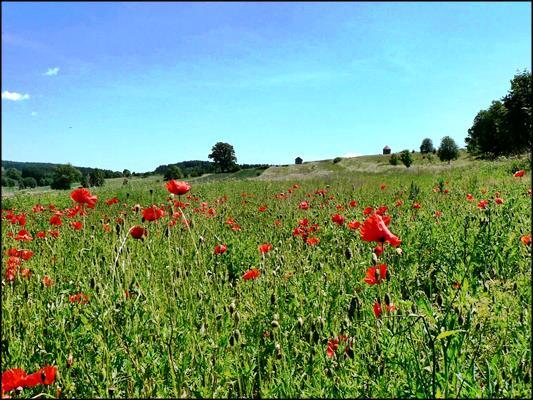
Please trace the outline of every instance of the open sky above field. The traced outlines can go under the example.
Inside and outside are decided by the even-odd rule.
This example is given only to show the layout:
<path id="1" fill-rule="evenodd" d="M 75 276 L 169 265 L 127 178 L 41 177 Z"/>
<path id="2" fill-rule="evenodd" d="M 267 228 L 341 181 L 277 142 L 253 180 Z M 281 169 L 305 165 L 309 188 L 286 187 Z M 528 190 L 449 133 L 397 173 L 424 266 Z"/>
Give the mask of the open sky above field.
<path id="1" fill-rule="evenodd" d="M 239 163 L 291 164 L 297 155 L 306 161 L 360 154 L 377 154 L 387 144 L 395 151 L 418 148 L 426 136 L 437 146 L 443 136 L 450 135 L 461 147 L 477 112 L 505 94 L 516 71 L 531 68 L 531 3 L 13 3 L 2 2 L 2 160 L 64 163 L 117 170 L 151 171 L 159 165 L 194 159 L 206 160 L 213 144 L 220 140 L 234 145 Z"/>

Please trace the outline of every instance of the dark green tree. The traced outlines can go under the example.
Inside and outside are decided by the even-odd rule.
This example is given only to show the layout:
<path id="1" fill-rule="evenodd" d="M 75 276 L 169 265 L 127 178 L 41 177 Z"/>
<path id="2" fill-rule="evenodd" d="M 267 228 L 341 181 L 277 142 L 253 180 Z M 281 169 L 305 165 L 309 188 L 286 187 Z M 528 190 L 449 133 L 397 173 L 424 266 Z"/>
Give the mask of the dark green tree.
<path id="1" fill-rule="evenodd" d="M 123 176 L 126 177 L 130 177 L 131 175 L 131 174 L 130 170 L 126 169 L 124 169 L 122 173 Z"/>
<path id="2" fill-rule="evenodd" d="M 89 175 L 89 185 L 92 186 L 98 186 L 96 187 L 103 186 L 105 183 L 105 174 L 103 170 L 99 169 L 94 169 Z"/>
<path id="3" fill-rule="evenodd" d="M 81 180 L 82 176 L 81 172 L 70 164 L 66 164 L 64 165 L 59 165 L 55 168 L 54 172 L 53 179 L 51 186 L 52 189 L 60 189 L 67 190 L 71 188 L 71 184 L 75 182 L 79 182 Z"/>
<path id="4" fill-rule="evenodd" d="M 12 179 L 16 181 L 19 181 L 22 177 L 21 171 L 15 168 L 10 168 L 5 172 L 5 176 Z"/>
<path id="5" fill-rule="evenodd" d="M 170 165 L 164 175 L 164 180 L 166 181 L 174 179 L 179 179 L 183 178 L 183 174 L 180 168 L 176 165 Z"/>
<path id="6" fill-rule="evenodd" d="M 432 141 L 430 138 L 424 138 L 420 147 L 420 153 L 425 154 L 433 152 L 434 148 Z"/>
<path id="7" fill-rule="evenodd" d="M 24 186 L 27 188 L 33 188 L 37 187 L 37 180 L 33 177 L 29 176 L 31 177 L 27 177 L 23 178 Z"/>
<path id="8" fill-rule="evenodd" d="M 397 154 L 395 153 L 391 155 L 389 159 L 389 163 L 392 165 L 398 165 L 399 163 L 399 159 Z"/>
<path id="9" fill-rule="evenodd" d="M 239 169 L 236 163 L 237 160 L 233 146 L 227 143 L 217 142 L 212 148 L 212 153 L 207 157 L 212 159 L 218 171 L 223 172 L 233 171 Z"/>
<path id="10" fill-rule="evenodd" d="M 402 163 L 408 168 L 412 165 L 413 161 L 413 159 L 409 150 L 404 150 L 400 153 L 400 157 L 399 157 Z"/>
<path id="11" fill-rule="evenodd" d="M 448 136 L 442 137 L 441 143 L 437 152 L 438 156 L 441 161 L 447 161 L 450 165 L 450 161 L 458 158 L 459 153 L 459 149 L 457 145 L 453 139 Z"/>

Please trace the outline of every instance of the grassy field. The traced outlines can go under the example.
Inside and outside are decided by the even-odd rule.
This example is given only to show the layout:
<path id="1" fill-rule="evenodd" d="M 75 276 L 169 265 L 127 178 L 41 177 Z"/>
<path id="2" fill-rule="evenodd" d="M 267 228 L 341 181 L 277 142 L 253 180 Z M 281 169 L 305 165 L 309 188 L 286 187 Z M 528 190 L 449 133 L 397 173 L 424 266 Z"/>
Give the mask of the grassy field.
<path id="1" fill-rule="evenodd" d="M 160 177 L 108 181 L 104 187 L 90 190 L 98 197 L 95 208 L 85 208 L 87 215 L 74 214 L 70 191 L 17 194 L 2 200 L 2 367 L 36 371 L 47 364 L 57 366 L 58 375 L 52 385 L 24 389 L 20 397 L 109 397 L 531 397 L 531 243 L 531 177 L 514 178 L 511 161 L 489 162 L 470 160 L 464 155 L 450 166 L 421 158 L 410 168 L 390 166 L 382 155 L 266 169 L 259 178 L 253 170 L 237 175 L 204 176 L 190 181 L 192 188 L 187 195 L 171 197 Z M 371 221 L 390 218 L 388 228 L 402 243 L 367 242 Z M 144 221 L 142 212 L 154 204 L 165 213 L 155 221 Z M 145 228 L 148 234 L 138 241 L 129 232 L 134 225 Z M 10 254 L 9 249 L 33 251 L 29 260 Z M 369 268 L 385 264 L 388 272 L 376 277 Z M 16 240 L 20 229 L 26 229 L 34 240 Z M 49 224 L 59 209 L 62 226 Z M 13 280 L 8 275 L 9 264 L 16 265 Z M 216 246 L 225 245 L 227 251 L 217 254 Z M 253 279 L 247 279 L 255 268 L 260 274 Z M 44 209 L 31 211 L 38 202 Z M 115 196 L 119 203 L 105 204 Z M 79 231 L 72 222 L 81 222 Z"/>

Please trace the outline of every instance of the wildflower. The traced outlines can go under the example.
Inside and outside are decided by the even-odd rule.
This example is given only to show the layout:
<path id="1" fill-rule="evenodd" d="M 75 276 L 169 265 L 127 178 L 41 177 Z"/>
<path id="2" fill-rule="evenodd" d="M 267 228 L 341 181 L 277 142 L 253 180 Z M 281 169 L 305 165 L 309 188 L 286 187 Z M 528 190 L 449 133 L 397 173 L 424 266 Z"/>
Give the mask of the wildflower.
<path id="1" fill-rule="evenodd" d="M 119 201 L 117 197 L 113 197 L 113 198 L 105 200 L 105 203 L 110 206 L 110 205 L 115 204 L 117 204 Z"/>
<path id="2" fill-rule="evenodd" d="M 361 223 L 355 220 L 348 222 L 348 228 L 352 230 L 356 230 L 360 227 Z"/>
<path id="3" fill-rule="evenodd" d="M 70 226 L 71 225 L 75 230 L 81 230 L 83 226 L 83 223 L 80 221 L 74 221 L 76 222 L 71 222 Z"/>
<path id="4" fill-rule="evenodd" d="M 381 316 L 382 312 L 382 308 L 380 303 L 376 300 L 376 301 L 373 306 L 373 311 L 376 318 L 379 318 Z"/>
<path id="5" fill-rule="evenodd" d="M 54 282 L 50 277 L 46 276 L 45 275 L 42 279 L 43 286 L 44 285 L 48 287 L 52 286 Z"/>
<path id="6" fill-rule="evenodd" d="M 532 238 L 531 234 L 527 234 L 529 235 L 525 235 L 521 236 L 521 242 L 525 245 L 531 245 L 532 239 Z"/>
<path id="7" fill-rule="evenodd" d="M 514 173 L 514 177 L 523 177 L 525 173 L 525 170 L 520 170 Z"/>
<path id="8" fill-rule="evenodd" d="M 489 203 L 488 200 L 480 200 L 477 205 L 478 208 L 481 209 L 486 209 Z"/>
<path id="9" fill-rule="evenodd" d="M 502 198 L 498 197 L 495 198 L 495 203 L 500 205 L 504 203 L 504 200 Z"/>
<path id="10" fill-rule="evenodd" d="M 405 203 L 401 200 L 397 200 L 395 204 L 396 206 L 397 207 L 398 207 L 404 204 Z"/>
<path id="11" fill-rule="evenodd" d="M 299 209 L 306 210 L 310 209 L 309 208 L 309 203 L 306 201 L 301 201 L 299 205 Z"/>
<path id="12" fill-rule="evenodd" d="M 342 226 L 344 224 L 345 220 L 346 219 L 342 216 L 338 214 L 336 214 L 332 216 L 331 220 L 337 224 L 337 225 Z"/>
<path id="13" fill-rule="evenodd" d="M 381 264 L 381 265 L 370 267 L 367 269 L 366 276 L 364 280 L 364 281 L 370 285 L 373 285 L 378 284 L 382 282 L 382 280 L 386 280 L 387 272 L 387 268 L 386 264 Z"/>
<path id="14" fill-rule="evenodd" d="M 224 244 L 220 244 L 222 245 L 216 245 L 215 248 L 214 253 L 218 255 L 218 254 L 222 254 L 226 252 L 227 250 L 227 246 Z"/>
<path id="15" fill-rule="evenodd" d="M 372 213 L 373 212 L 373 208 L 371 207 L 366 207 L 363 211 L 363 215 L 368 215 Z"/>
<path id="16" fill-rule="evenodd" d="M 75 295 L 69 295 L 69 300 L 71 303 L 86 304 L 89 300 L 88 296 L 80 292 L 81 293 L 79 293 Z"/>
<path id="17" fill-rule="evenodd" d="M 147 236 L 148 233 L 146 229 L 140 226 L 135 226 L 131 228 L 129 232 L 131 236 L 135 239 L 140 239 Z"/>
<path id="18" fill-rule="evenodd" d="M 351 202 L 350 200 L 349 206 L 352 207 L 352 208 L 357 207 L 358 203 L 357 201 L 353 200 Z"/>
<path id="19" fill-rule="evenodd" d="M 29 375 L 23 370 L 19 368 L 10 369 L 2 373 L 2 392 L 7 392 L 15 389 L 19 387 L 33 387 L 40 384 L 47 385 L 54 383 L 56 375 L 57 367 L 53 366 L 46 366 L 34 373 Z"/>
<path id="20" fill-rule="evenodd" d="M 438 218 L 442 216 L 442 212 L 437 210 L 438 211 L 435 211 L 434 215 L 437 219 Z"/>
<path id="21" fill-rule="evenodd" d="M 148 221 L 154 221 L 160 218 L 164 215 L 164 210 L 159 208 L 154 205 L 151 207 L 147 208 L 142 211 L 143 218 Z"/>
<path id="22" fill-rule="evenodd" d="M 385 184 L 381 184 L 380 187 L 381 190 L 383 190 L 387 187 L 386 186 Z"/>
<path id="23" fill-rule="evenodd" d="M 263 212 L 267 210 L 267 206 L 265 205 L 261 205 L 258 209 L 259 212 Z"/>
<path id="24" fill-rule="evenodd" d="M 62 224 L 61 216 L 56 214 L 52 216 L 49 221 L 50 224 L 56 226 L 61 226 Z"/>
<path id="25" fill-rule="evenodd" d="M 72 192 L 70 197 L 76 202 L 80 204 L 85 204 L 90 208 L 94 208 L 97 200 L 97 196 L 95 195 L 91 195 L 90 191 L 84 188 L 78 188 L 80 189 L 76 189 Z"/>
<path id="26" fill-rule="evenodd" d="M 307 238 L 306 239 L 306 244 L 311 245 L 309 246 L 314 246 L 320 243 L 320 239 L 317 237 L 309 237 Z"/>
<path id="27" fill-rule="evenodd" d="M 474 199 L 472 195 L 473 194 L 468 193 L 466 197 L 468 201 L 473 201 Z"/>
<path id="28" fill-rule="evenodd" d="M 328 340 L 327 355 L 328 357 L 332 358 L 338 348 L 339 340 L 338 338 L 334 338 L 336 339 L 332 339 Z"/>
<path id="29" fill-rule="evenodd" d="M 42 231 L 41 231 L 37 233 L 36 236 L 38 238 L 45 238 L 46 236 L 46 232 Z"/>
<path id="30" fill-rule="evenodd" d="M 263 254 L 264 254 L 271 250 L 274 247 L 270 244 L 263 244 L 259 246 L 259 251 Z"/>
<path id="31" fill-rule="evenodd" d="M 243 275 L 243 279 L 246 280 L 250 280 L 250 279 L 254 280 L 260 276 L 261 274 L 260 270 L 259 270 L 255 268 L 249 270 Z"/>
<path id="32" fill-rule="evenodd" d="M 178 195 L 182 195 L 188 193 L 191 188 L 190 184 L 184 181 L 181 181 L 171 180 L 166 183 L 166 187 L 168 191 L 174 194 Z"/>
<path id="33" fill-rule="evenodd" d="M 360 230 L 361 238 L 365 241 L 372 241 L 380 243 L 389 242 L 393 247 L 397 247 L 401 244 L 401 240 L 395 235 L 391 233 L 381 216 L 374 214 L 364 221 L 363 225 Z"/>
<path id="34" fill-rule="evenodd" d="M 15 240 L 20 241 L 32 241 L 33 239 L 29 233 L 28 231 L 23 229 L 24 230 L 20 230 L 15 238 Z"/>
<path id="35" fill-rule="evenodd" d="M 412 207 L 416 209 L 420 209 L 421 205 L 417 202 L 416 202 L 414 203 L 413 203 Z"/>

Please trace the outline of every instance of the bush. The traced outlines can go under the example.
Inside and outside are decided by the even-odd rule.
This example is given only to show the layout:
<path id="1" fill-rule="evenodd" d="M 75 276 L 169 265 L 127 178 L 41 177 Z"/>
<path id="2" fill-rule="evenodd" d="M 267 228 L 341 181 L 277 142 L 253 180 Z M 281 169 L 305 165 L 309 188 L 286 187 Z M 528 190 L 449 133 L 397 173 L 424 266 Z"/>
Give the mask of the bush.
<path id="1" fill-rule="evenodd" d="M 83 176 L 80 171 L 69 164 L 65 165 L 60 165 L 55 168 L 54 173 L 53 181 L 50 188 L 54 189 L 67 190 L 71 188 L 71 184 L 75 182 L 79 182 Z"/>
<path id="2" fill-rule="evenodd" d="M 335 157 L 333 160 L 333 162 L 334 164 L 339 163 L 342 159 L 342 157 Z"/>
<path id="3" fill-rule="evenodd" d="M 446 136 L 441 140 L 441 144 L 438 150 L 438 156 L 441 161 L 448 161 L 448 165 L 451 160 L 457 159 L 459 154 L 458 147 L 454 140 L 450 136 Z"/>
<path id="4" fill-rule="evenodd" d="M 33 188 L 37 187 L 37 182 L 35 178 L 31 177 L 25 177 L 27 178 L 23 178 L 24 186 L 27 188 Z"/>
<path id="5" fill-rule="evenodd" d="M 404 165 L 408 168 L 412 165 L 413 161 L 413 159 L 409 151 L 410 150 L 403 150 L 400 154 L 400 159 Z"/>
<path id="6" fill-rule="evenodd" d="M 179 179 L 183 178 L 183 174 L 181 170 L 178 166 L 174 165 L 171 165 L 167 170 L 164 175 L 164 180 L 167 181 L 175 179 Z"/>
<path id="7" fill-rule="evenodd" d="M 392 165 L 398 165 L 399 163 L 399 159 L 397 155 L 395 153 L 391 155 L 389 159 L 389 163 Z"/>

